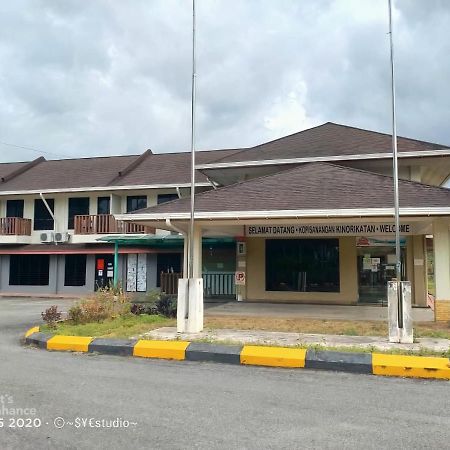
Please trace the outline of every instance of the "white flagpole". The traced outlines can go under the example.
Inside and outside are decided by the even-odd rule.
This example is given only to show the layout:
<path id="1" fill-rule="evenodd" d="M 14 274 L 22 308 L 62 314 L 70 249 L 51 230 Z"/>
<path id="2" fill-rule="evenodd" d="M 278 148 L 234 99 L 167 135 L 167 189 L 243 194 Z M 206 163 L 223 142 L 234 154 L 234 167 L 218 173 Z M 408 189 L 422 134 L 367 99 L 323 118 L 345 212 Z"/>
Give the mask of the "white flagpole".
<path id="1" fill-rule="evenodd" d="M 392 4 L 393 0 L 388 0 L 389 10 L 389 26 L 390 48 L 391 76 L 392 111 L 392 143 L 393 165 L 394 193 L 394 209 L 395 231 L 395 243 L 396 265 L 396 278 L 399 283 L 402 277 L 401 268 L 400 228 L 399 205 L 399 193 L 398 170 L 398 156 L 397 141 L 396 118 L 395 78 L 394 54 L 393 37 Z M 398 324 L 399 328 L 403 328 L 403 313 L 402 302 L 398 301 Z"/>
<path id="2" fill-rule="evenodd" d="M 196 32 L 195 9 L 195 0 L 192 0 L 192 74 L 191 97 L 191 178 L 190 213 L 190 225 L 188 239 L 189 239 L 188 254 L 189 252 L 188 261 L 188 271 L 187 278 L 193 278 L 194 256 L 194 221 L 195 199 L 195 114 L 196 92 L 196 37 L 195 32 Z"/>

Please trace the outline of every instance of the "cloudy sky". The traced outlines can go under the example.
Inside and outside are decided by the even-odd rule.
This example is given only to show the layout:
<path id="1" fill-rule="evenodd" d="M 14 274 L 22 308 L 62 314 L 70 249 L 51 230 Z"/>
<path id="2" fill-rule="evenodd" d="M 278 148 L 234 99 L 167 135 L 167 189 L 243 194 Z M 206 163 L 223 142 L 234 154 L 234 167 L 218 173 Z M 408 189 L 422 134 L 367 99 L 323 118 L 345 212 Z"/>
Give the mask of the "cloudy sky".
<path id="1" fill-rule="evenodd" d="M 157 153 L 189 150 L 190 114 L 191 0 L 16 0 L 0 2 L 0 161 L 31 159 L 40 156 L 38 152 L 5 144 L 42 150 L 47 158 L 139 153 L 148 148 Z M 390 81 L 387 0 L 197 0 L 198 72 L 198 117 L 197 146 L 203 149 L 251 146 L 328 121 L 390 132 Z M 394 12 L 399 134 L 450 145 L 450 0 L 396 0 Z"/>

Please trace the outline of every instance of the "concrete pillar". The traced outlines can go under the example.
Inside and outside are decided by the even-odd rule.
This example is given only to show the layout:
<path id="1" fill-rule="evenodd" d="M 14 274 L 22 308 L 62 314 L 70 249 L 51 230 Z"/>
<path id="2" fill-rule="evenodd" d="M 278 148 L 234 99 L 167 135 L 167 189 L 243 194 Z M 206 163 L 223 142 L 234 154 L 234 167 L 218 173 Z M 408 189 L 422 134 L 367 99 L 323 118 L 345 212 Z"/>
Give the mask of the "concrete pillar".
<path id="1" fill-rule="evenodd" d="M 195 226 L 194 233 L 193 258 L 194 262 L 193 273 L 193 278 L 202 278 L 202 230 L 200 226 Z"/>
<path id="2" fill-rule="evenodd" d="M 179 279 L 177 305 L 177 332 L 197 333 L 203 330 L 203 317 L 204 313 L 203 296 L 202 261 L 202 227 L 196 226 L 194 230 L 193 241 L 193 278 L 187 279 L 187 267 L 185 266 L 184 278 Z M 185 242 L 185 256 L 187 253 L 187 247 Z M 184 261 L 186 266 L 186 255 Z"/>
<path id="3" fill-rule="evenodd" d="M 184 237 L 183 256 L 183 277 L 187 277 L 188 267 L 188 238 L 187 234 L 182 237 Z"/>
<path id="4" fill-rule="evenodd" d="M 417 306 L 426 307 L 427 303 L 426 267 L 425 235 L 415 235 L 413 238 L 413 269 L 414 273 L 412 281 L 413 291 L 413 304 Z"/>
<path id="5" fill-rule="evenodd" d="M 435 305 L 435 319 L 438 321 L 445 321 L 450 320 L 450 243 L 449 224 L 447 220 L 436 220 L 433 224 L 433 229 L 434 261 L 434 270 L 436 294 Z"/>

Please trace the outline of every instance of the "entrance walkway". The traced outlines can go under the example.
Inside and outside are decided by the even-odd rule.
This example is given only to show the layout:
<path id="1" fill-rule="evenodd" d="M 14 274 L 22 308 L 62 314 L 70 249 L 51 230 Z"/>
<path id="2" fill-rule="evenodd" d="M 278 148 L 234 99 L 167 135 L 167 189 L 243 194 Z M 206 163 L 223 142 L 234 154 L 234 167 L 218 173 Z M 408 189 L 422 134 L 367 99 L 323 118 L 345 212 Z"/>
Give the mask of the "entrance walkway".
<path id="1" fill-rule="evenodd" d="M 219 315 L 242 316 L 271 317 L 276 318 L 304 318 L 346 320 L 377 321 L 387 321 L 387 307 L 377 306 L 365 306 L 320 305 L 302 304 L 292 304 L 244 302 L 231 301 L 224 303 L 205 303 L 205 316 L 215 316 Z M 428 308 L 413 308 L 412 314 L 414 322 L 427 322 L 434 321 L 434 312 Z"/>

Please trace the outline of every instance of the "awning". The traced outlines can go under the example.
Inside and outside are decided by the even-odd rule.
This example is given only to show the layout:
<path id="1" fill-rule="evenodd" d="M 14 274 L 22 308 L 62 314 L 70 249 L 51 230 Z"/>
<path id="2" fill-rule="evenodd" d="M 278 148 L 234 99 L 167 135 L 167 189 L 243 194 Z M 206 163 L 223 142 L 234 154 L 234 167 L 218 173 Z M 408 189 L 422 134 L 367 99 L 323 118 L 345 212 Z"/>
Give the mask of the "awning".
<path id="1" fill-rule="evenodd" d="M 97 239 L 98 241 L 112 243 L 118 243 L 120 250 L 122 245 L 143 245 L 158 249 L 171 248 L 182 248 L 183 246 L 184 239 L 182 235 L 174 234 L 169 234 L 165 235 L 140 235 L 136 236 L 126 235 L 116 235 L 104 236 Z M 236 240 L 232 237 L 203 237 L 202 242 L 203 246 L 230 246 L 235 245 Z"/>
<path id="2" fill-rule="evenodd" d="M 114 254 L 114 246 L 102 244 L 95 245 L 79 244 L 32 244 L 28 245 L 0 246 L 0 255 L 3 254 Z M 138 253 L 157 253 L 153 248 L 136 246 L 130 247 L 125 246 L 123 247 L 119 247 L 119 254 Z"/>

